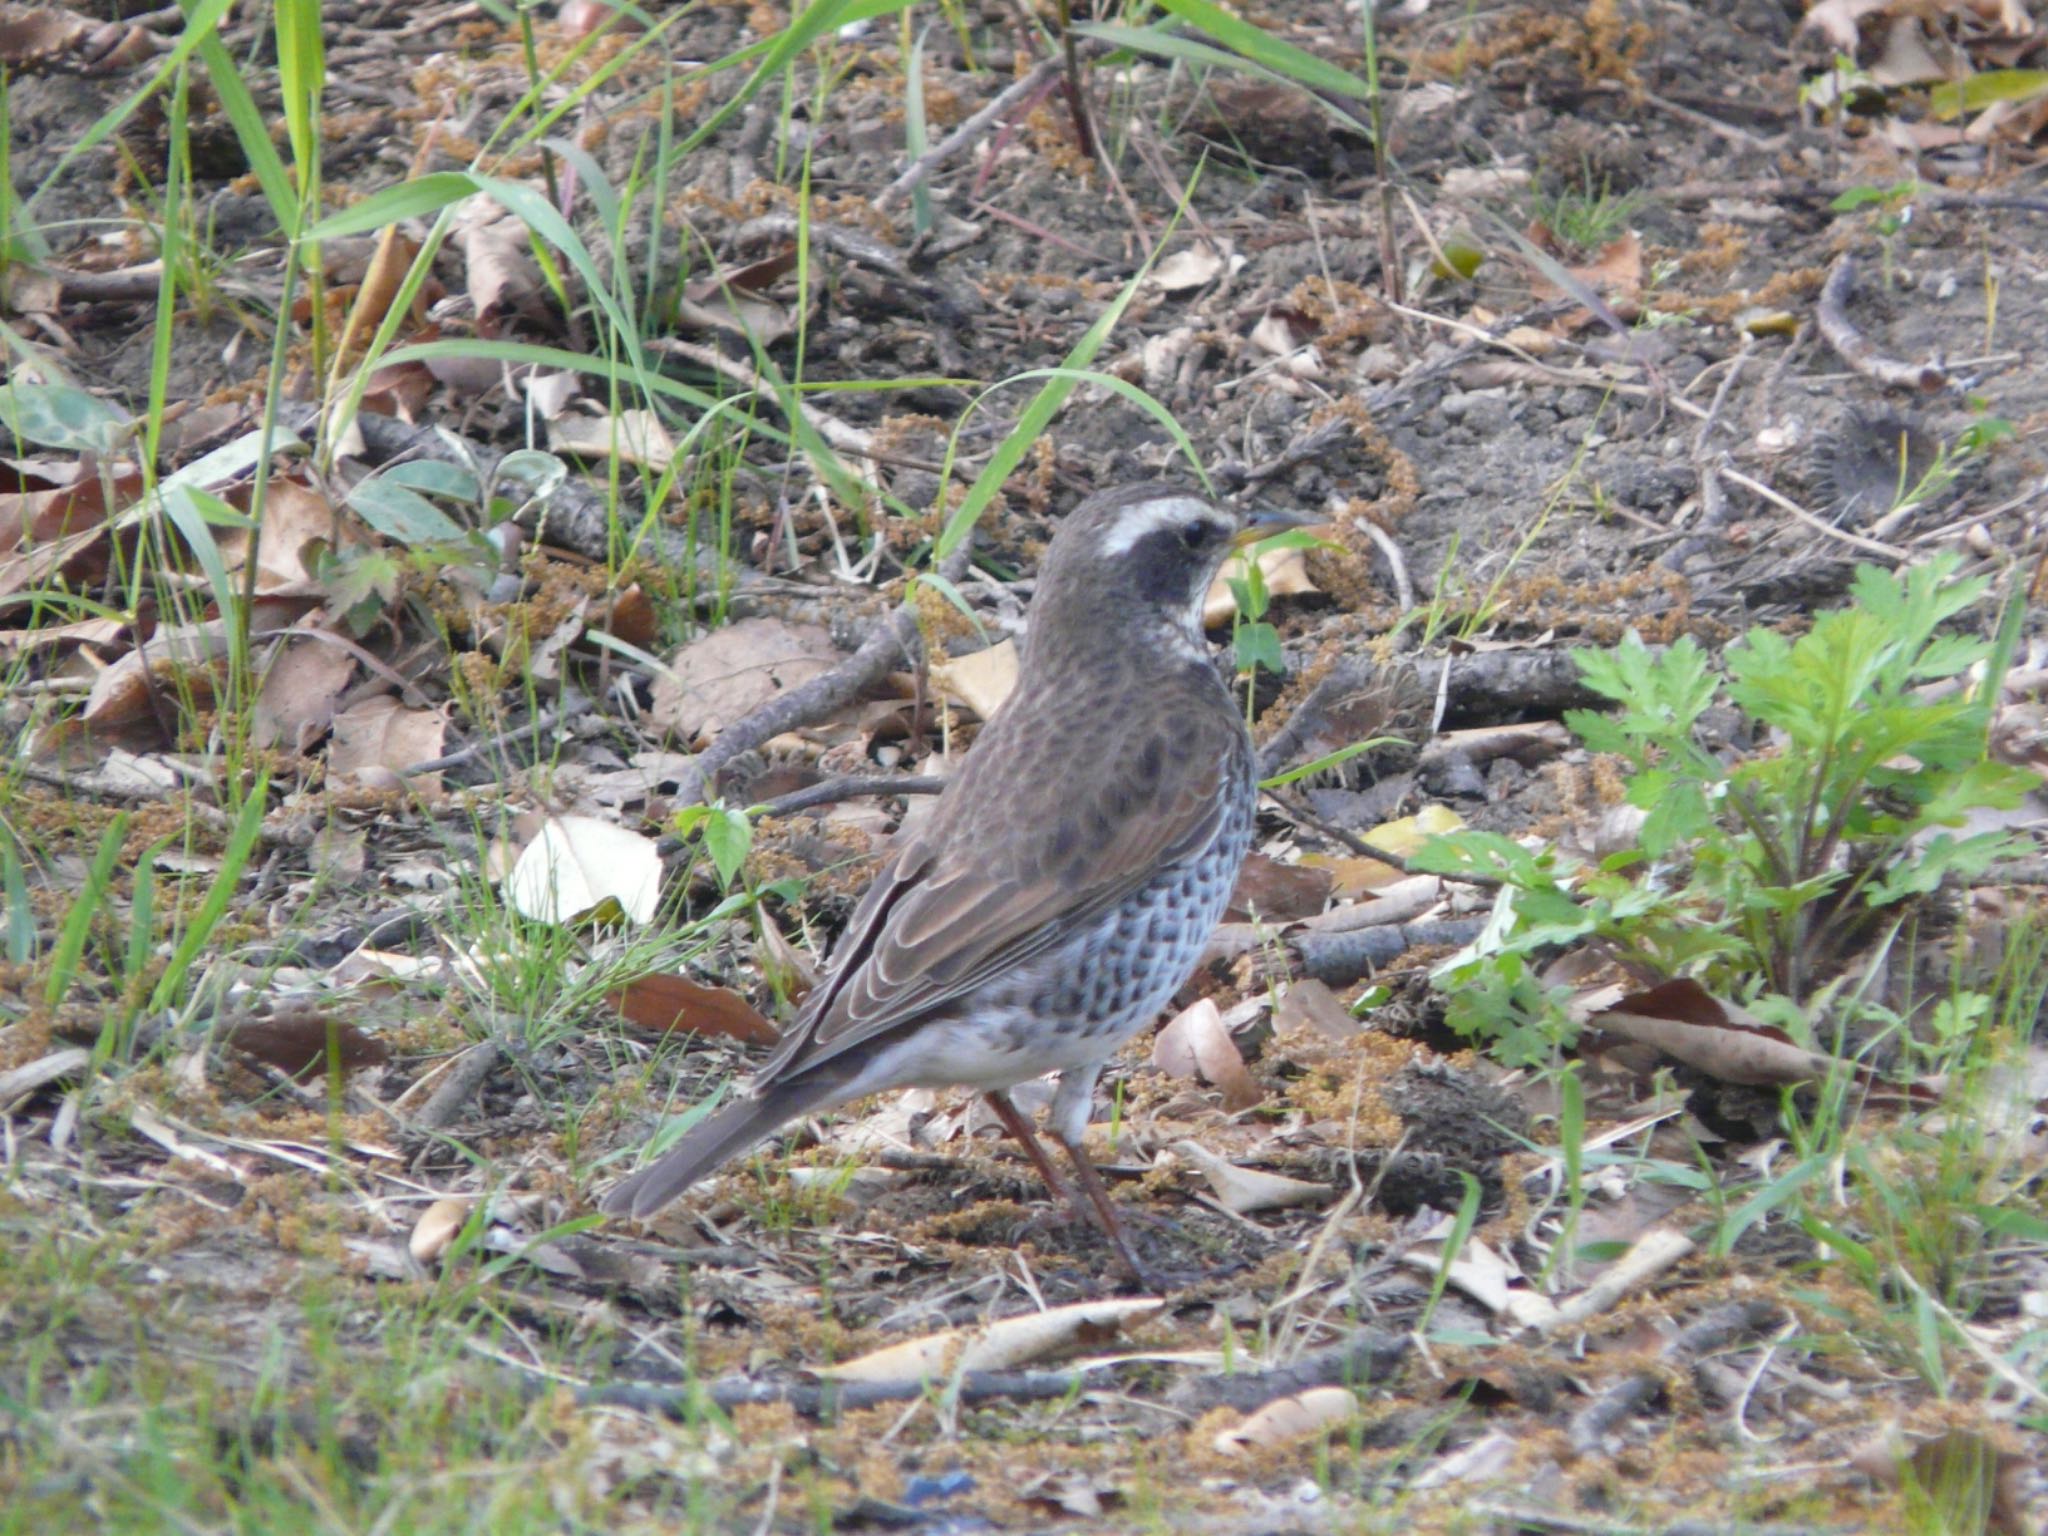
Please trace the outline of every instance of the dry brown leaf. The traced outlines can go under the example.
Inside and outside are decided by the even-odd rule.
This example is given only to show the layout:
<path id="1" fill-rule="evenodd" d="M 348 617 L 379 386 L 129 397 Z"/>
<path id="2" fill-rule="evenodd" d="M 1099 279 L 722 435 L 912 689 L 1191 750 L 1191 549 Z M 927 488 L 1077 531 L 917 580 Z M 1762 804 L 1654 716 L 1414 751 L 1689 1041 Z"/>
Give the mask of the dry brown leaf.
<path id="1" fill-rule="evenodd" d="M 465 1197 L 447 1197 L 433 1201 L 422 1214 L 409 1237 L 408 1248 L 413 1260 L 422 1265 L 434 1264 L 442 1258 L 468 1221 L 474 1202 Z"/>
<path id="2" fill-rule="evenodd" d="M 267 488 L 258 558 L 257 592 L 273 596 L 318 596 L 321 590 L 311 570 L 316 552 L 329 547 L 335 535 L 336 519 L 332 503 L 321 493 L 298 481 L 281 477 L 272 480 Z M 245 569 L 250 537 L 246 530 L 221 530 L 216 536 L 223 561 L 231 572 Z M 245 486 L 226 493 L 224 500 L 246 514 L 251 492 Z"/>
<path id="3" fill-rule="evenodd" d="M 1213 999 L 1202 998 L 1177 1015 L 1156 1035 L 1151 1058 L 1152 1064 L 1177 1079 L 1206 1081 L 1221 1090 L 1226 1108 L 1234 1114 L 1261 1102 L 1265 1095 L 1247 1069 Z"/>
<path id="4" fill-rule="evenodd" d="M 1781 1031 L 1768 1027 L 1732 1003 L 1715 998 L 1693 980 L 1679 979 L 1631 996 L 1589 1017 L 1589 1027 L 1660 1051 L 1723 1082 L 1755 1086 L 1776 1086 L 1802 1083 L 1825 1077 L 1836 1064 L 1834 1058 L 1799 1047 Z"/>
<path id="5" fill-rule="evenodd" d="M 779 1030 L 737 993 L 728 989 L 703 985 L 674 974 L 656 973 L 637 978 L 618 991 L 608 994 L 607 1001 L 619 1014 L 638 1029 L 656 1033 L 680 1032 L 737 1039 L 751 1044 L 774 1045 L 780 1038 Z"/>
<path id="6" fill-rule="evenodd" d="M 763 346 L 773 345 L 796 333 L 795 315 L 790 307 L 767 297 L 767 290 L 798 266 L 797 246 L 789 241 L 770 255 L 745 266 L 717 272 L 688 284 L 679 300 L 677 316 L 682 325 L 749 337 Z"/>
<path id="7" fill-rule="evenodd" d="M 1330 1186 L 1298 1180 L 1274 1173 L 1234 1165 L 1194 1140 L 1183 1140 L 1173 1145 L 1173 1151 L 1202 1174 L 1218 1201 L 1227 1210 L 1243 1215 L 1261 1210 L 1319 1203 L 1335 1198 L 1337 1191 Z"/>
<path id="8" fill-rule="evenodd" d="M 288 753 L 303 754 L 329 731 L 339 700 L 355 678 L 357 661 L 350 651 L 317 634 L 305 633 L 287 638 L 265 670 L 253 714 L 252 737 L 260 746 L 281 747 Z"/>
<path id="9" fill-rule="evenodd" d="M 1808 10 L 1801 23 L 1801 30 L 1810 28 L 1820 33 L 1836 52 L 1854 57 L 1859 41 L 1859 22 L 1866 16 L 1885 10 L 1894 0 L 1820 0 Z"/>
<path id="10" fill-rule="evenodd" d="M 390 224 L 380 232 L 350 310 L 338 351 L 340 359 L 352 362 L 369 337 L 387 318 L 420 247 L 398 224 Z M 417 292 L 412 299 L 411 319 L 415 326 L 425 322 L 425 297 Z"/>
<path id="11" fill-rule="evenodd" d="M 948 657 L 933 664 L 930 669 L 931 682 L 942 694 L 967 708 L 983 721 L 991 719 L 1015 687 L 1019 671 L 1018 649 L 1013 641 L 1006 639 L 997 644 L 959 657 Z"/>
<path id="12" fill-rule="evenodd" d="M 429 794 L 440 792 L 441 782 L 438 772 L 402 777 L 404 770 L 443 756 L 447 719 L 439 710 L 409 709 L 393 696 L 381 695 L 359 701 L 333 719 L 328 764 L 330 785 L 338 781 L 366 788 L 394 788 L 404 784 Z"/>
<path id="13" fill-rule="evenodd" d="M 386 1063 L 391 1055 L 384 1042 L 334 1015 L 309 1009 L 300 1009 L 229 1023 L 222 1033 L 227 1044 L 297 1079 L 315 1079 L 327 1073 L 330 1064 L 343 1073 Z"/>
<path id="14" fill-rule="evenodd" d="M 103 738 L 135 728 L 160 738 L 161 728 L 170 722 L 157 713 L 160 695 L 165 701 L 164 717 L 169 717 L 184 700 L 201 709 L 212 702 L 216 668 L 230 652 L 230 633 L 227 625 L 217 620 L 203 623 L 160 627 L 146 642 L 115 661 L 96 677 L 80 719 L 90 732 Z"/>
<path id="15" fill-rule="evenodd" d="M 1156 264 L 1147 279 L 1147 286 L 1160 293 L 1177 294 L 1200 288 L 1222 274 L 1229 260 L 1227 249 L 1220 249 L 1213 243 L 1203 240 L 1171 253 Z"/>
<path id="16" fill-rule="evenodd" d="M 1313 978 L 1301 978 L 1291 983 L 1275 1010 L 1274 1027 L 1276 1034 L 1284 1034 L 1293 1029 L 1305 1026 L 1330 1039 L 1341 1041 L 1354 1039 L 1363 1032 L 1364 1026 L 1325 983 Z"/>
<path id="17" fill-rule="evenodd" d="M 590 36 L 605 28 L 622 35 L 643 32 L 644 28 L 640 21 L 623 9 L 613 0 L 566 0 L 556 18 L 556 25 L 564 37 L 573 40 Z"/>
<path id="18" fill-rule="evenodd" d="M 727 725 L 837 664 L 840 656 L 825 628 L 754 616 L 712 631 L 678 650 L 654 684 L 650 715 L 656 724 L 692 743 L 709 742 Z"/>
<path id="19" fill-rule="evenodd" d="M 1430 804 L 1413 815 L 1380 824 L 1363 835 L 1363 842 L 1402 859 L 1416 852 L 1429 837 L 1458 830 L 1465 824 L 1454 811 L 1440 804 Z M 1308 854 L 1301 859 L 1304 865 L 1332 872 L 1337 896 L 1354 898 L 1409 878 L 1399 867 L 1368 857 Z"/>
<path id="20" fill-rule="evenodd" d="M 544 286 L 541 272 L 533 254 L 530 234 L 525 224 L 494 198 L 480 193 L 464 200 L 455 210 L 452 241 L 464 256 L 467 288 L 478 319 L 487 320 L 508 314 L 532 312 L 543 306 Z"/>
<path id="21" fill-rule="evenodd" d="M 1935 57 L 1917 16 L 1900 15 L 1890 18 L 1882 53 L 1869 67 L 1870 76 L 1882 87 L 1900 87 L 1943 81 L 1957 73 Z"/>
<path id="22" fill-rule="evenodd" d="M 59 574 L 80 585 L 96 582 L 107 570 L 106 520 L 111 506 L 125 506 L 141 493 L 140 475 L 123 469 L 105 483 L 96 475 L 82 474 L 72 482 L 0 496 L 0 598 L 40 584 Z"/>
<path id="23" fill-rule="evenodd" d="M 1319 1387 L 1273 1400 L 1245 1417 L 1236 1427 L 1217 1433 L 1213 1448 L 1221 1455 L 1229 1456 L 1278 1445 L 1313 1434 L 1326 1434 L 1351 1422 L 1359 1413 L 1358 1399 L 1350 1389 L 1341 1387 Z"/>
<path id="24" fill-rule="evenodd" d="M 1262 551 L 1257 560 L 1268 594 L 1274 598 L 1315 594 L 1319 591 L 1308 575 L 1304 549 L 1284 547 Z M 1245 562 L 1241 557 L 1229 561 L 1212 583 L 1204 601 L 1203 622 L 1205 627 L 1213 629 L 1229 623 L 1237 613 L 1236 600 L 1228 582 L 1234 577 L 1241 580 L 1245 574 Z"/>
<path id="25" fill-rule="evenodd" d="M 659 634 L 659 619 L 653 602 L 643 587 L 635 583 L 613 593 L 588 616 L 588 628 L 611 636 L 630 645 L 644 649 L 655 641 Z"/>
<path id="26" fill-rule="evenodd" d="M 554 451 L 596 460 L 610 459 L 663 472 L 674 462 L 677 444 L 655 412 L 634 408 L 603 416 L 570 413 L 547 420 L 549 447 Z"/>
<path id="27" fill-rule="evenodd" d="M 1014 1369 L 1074 1349 L 1100 1347 L 1128 1326 L 1159 1314 L 1166 1304 L 1159 1299 L 1141 1298 L 1079 1303 L 999 1321 L 980 1329 L 946 1329 L 888 1347 L 817 1372 L 821 1378 L 842 1381 L 925 1381 L 963 1371 Z"/>
<path id="28" fill-rule="evenodd" d="M 1336 880 L 1330 870 L 1298 864 L 1285 864 L 1256 850 L 1248 855 L 1240 870 L 1230 901 L 1228 916 L 1237 922 L 1256 919 L 1272 923 L 1290 922 L 1319 914 L 1327 904 Z"/>

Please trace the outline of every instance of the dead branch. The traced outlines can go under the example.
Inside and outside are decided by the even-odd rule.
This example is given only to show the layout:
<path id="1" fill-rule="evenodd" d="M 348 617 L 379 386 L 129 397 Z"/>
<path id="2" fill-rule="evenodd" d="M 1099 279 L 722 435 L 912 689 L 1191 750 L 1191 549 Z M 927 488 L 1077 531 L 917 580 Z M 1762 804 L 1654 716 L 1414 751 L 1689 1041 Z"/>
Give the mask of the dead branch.
<path id="1" fill-rule="evenodd" d="M 877 211 L 884 211 L 907 197 L 936 171 L 966 151 L 1018 106 L 1064 72 L 1065 60 L 1058 57 L 1045 60 L 1010 85 L 922 155 L 872 200 Z"/>
<path id="2" fill-rule="evenodd" d="M 801 788 L 766 802 L 761 809 L 763 815 L 773 817 L 785 816 L 821 805 L 867 796 L 936 795 L 944 789 L 947 779 L 932 775 L 881 774 L 877 775 L 844 775 Z"/>
<path id="3" fill-rule="evenodd" d="M 736 758 L 784 732 L 817 722 L 850 702 L 901 664 L 917 664 L 923 651 L 916 604 L 907 598 L 876 626 L 859 648 L 833 669 L 790 690 L 726 728 L 680 775 L 675 800 L 680 806 L 698 803 L 715 791 L 717 776 Z M 966 569 L 967 555 L 964 548 L 946 559 L 941 571 L 948 581 L 957 581 Z"/>
<path id="4" fill-rule="evenodd" d="M 1822 336 L 1849 367 L 1885 387 L 1908 389 L 1927 394 L 1946 388 L 1952 380 L 1948 370 L 1938 363 L 1913 364 L 1885 356 L 1849 319 L 1846 308 L 1855 286 L 1855 266 L 1853 257 L 1846 253 L 1838 257 L 1827 277 L 1817 303 L 1816 320 Z"/>

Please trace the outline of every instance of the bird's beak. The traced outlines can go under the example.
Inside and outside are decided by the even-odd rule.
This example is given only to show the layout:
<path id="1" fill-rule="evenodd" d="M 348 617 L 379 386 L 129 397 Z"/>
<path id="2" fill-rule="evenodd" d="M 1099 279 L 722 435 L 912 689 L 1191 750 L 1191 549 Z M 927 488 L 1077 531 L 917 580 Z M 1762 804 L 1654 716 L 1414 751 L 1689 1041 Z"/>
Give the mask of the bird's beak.
<path id="1" fill-rule="evenodd" d="M 1329 519 L 1317 515 L 1269 509 L 1265 509 L 1254 513 L 1248 525 L 1234 536 L 1231 542 L 1234 547 L 1241 550 L 1262 540 L 1290 530 L 1319 526 Z"/>

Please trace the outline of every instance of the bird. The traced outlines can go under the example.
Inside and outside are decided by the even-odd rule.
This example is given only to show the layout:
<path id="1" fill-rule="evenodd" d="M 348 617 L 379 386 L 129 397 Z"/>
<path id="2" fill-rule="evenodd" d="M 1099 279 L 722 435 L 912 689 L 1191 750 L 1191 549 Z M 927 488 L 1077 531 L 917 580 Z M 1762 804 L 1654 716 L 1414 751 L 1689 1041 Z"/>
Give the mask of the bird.
<path id="1" fill-rule="evenodd" d="M 900 838 L 854 910 L 823 978 L 749 1086 L 690 1128 L 670 1150 L 605 1193 L 602 1212 L 647 1219 L 704 1176 L 796 1118 L 879 1092 L 915 1086 L 978 1090 L 1060 1201 L 1096 1217 L 1123 1267 L 1143 1283 L 1156 1278 L 1138 1259 L 1112 1199 L 1082 1145 L 1100 1072 L 1126 1041 L 1155 1020 L 1193 970 L 1228 901 L 1252 837 L 1258 792 L 1253 741 L 1203 635 L 1203 609 L 1212 581 L 1233 551 L 1306 519 L 1287 513 L 1248 514 L 1191 490 L 1156 481 L 1091 494 L 1060 522 L 1039 568 L 1013 693 L 985 726 L 923 825 Z M 1090 1204 L 1076 1202 L 1009 1090 L 1057 1071 L 1060 1077 L 1047 1120 Z"/>

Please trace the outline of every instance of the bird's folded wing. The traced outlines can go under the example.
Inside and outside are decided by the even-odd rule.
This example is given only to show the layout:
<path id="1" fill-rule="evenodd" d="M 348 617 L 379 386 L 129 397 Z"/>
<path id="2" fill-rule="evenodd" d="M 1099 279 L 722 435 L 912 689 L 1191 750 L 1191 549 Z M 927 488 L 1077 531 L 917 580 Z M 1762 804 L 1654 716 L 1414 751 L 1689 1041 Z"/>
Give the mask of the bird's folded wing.
<path id="1" fill-rule="evenodd" d="M 1055 947 L 1168 867 L 1201 854 L 1220 832 L 1227 777 L 1235 767 L 1239 741 L 1218 731 L 1168 767 L 1155 793 L 1121 817 L 1098 816 L 1095 804 L 1069 807 L 1070 819 L 1082 827 L 1108 829 L 1091 846 L 1061 861 L 1048 846 L 1035 858 L 998 857 L 971 837 L 949 839 L 942 851 L 920 843 L 906 847 L 866 893 L 841 943 L 833 972 L 755 1081 L 761 1085 L 804 1070 L 966 994 L 996 975 Z M 1099 796 L 1105 803 L 1116 795 L 1113 782 Z"/>

